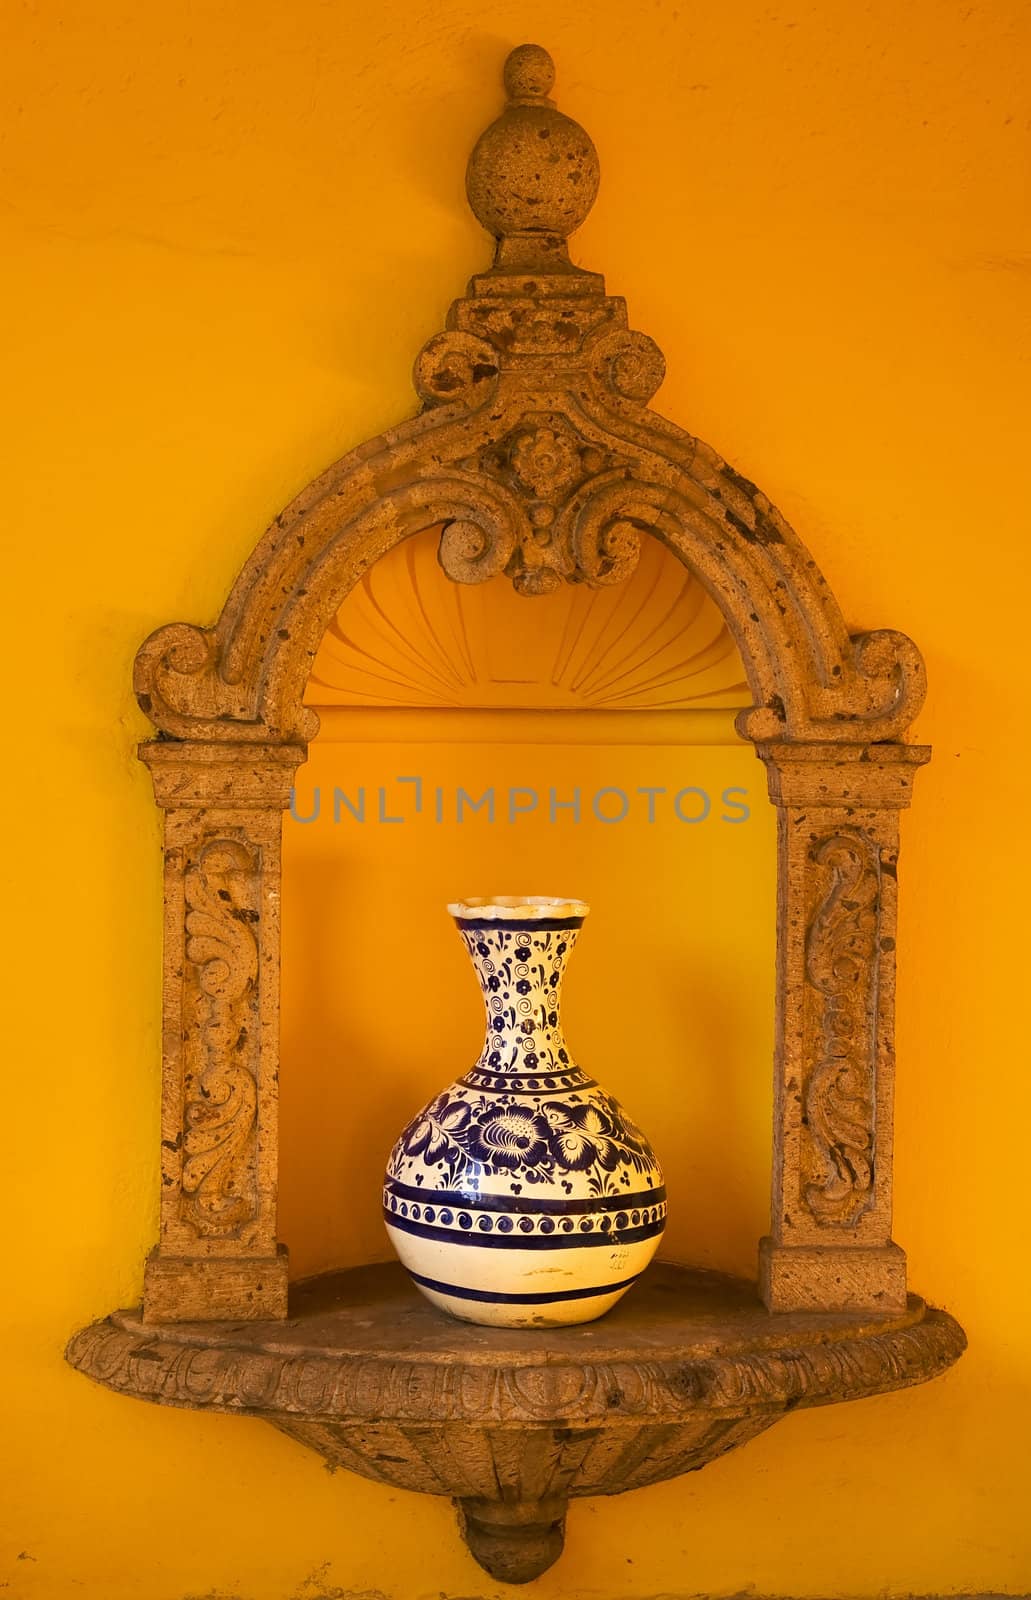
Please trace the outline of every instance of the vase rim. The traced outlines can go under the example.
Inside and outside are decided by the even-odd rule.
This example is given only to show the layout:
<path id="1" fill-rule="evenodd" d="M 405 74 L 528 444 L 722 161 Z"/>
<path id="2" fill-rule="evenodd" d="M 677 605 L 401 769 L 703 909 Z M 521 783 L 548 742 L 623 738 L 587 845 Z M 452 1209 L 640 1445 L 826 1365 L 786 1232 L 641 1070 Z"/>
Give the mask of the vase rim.
<path id="1" fill-rule="evenodd" d="M 520 921 L 542 921 L 565 920 L 573 918 L 582 919 L 589 913 L 589 906 L 580 900 L 563 897 L 541 896 L 499 896 L 468 897 L 447 906 L 448 913 L 459 920 Z"/>

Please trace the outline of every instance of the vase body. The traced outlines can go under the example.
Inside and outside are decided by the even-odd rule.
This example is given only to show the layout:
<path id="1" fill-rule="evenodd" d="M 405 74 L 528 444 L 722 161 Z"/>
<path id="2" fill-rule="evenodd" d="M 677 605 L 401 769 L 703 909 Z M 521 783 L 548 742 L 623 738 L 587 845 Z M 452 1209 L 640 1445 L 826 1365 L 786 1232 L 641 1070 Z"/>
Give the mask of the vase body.
<path id="1" fill-rule="evenodd" d="M 391 1151 L 384 1183 L 384 1218 L 390 1239 L 414 1281 L 429 1299 L 459 1319 L 484 1324 L 541 1327 L 590 1321 L 609 1310 L 649 1264 L 664 1229 L 666 1205 L 662 1174 L 651 1146 L 613 1098 L 573 1059 L 562 1033 L 560 1004 L 562 976 L 588 908 L 579 902 L 508 897 L 448 907 L 474 964 L 487 1007 L 486 1039 L 478 1061 L 412 1120 Z"/>

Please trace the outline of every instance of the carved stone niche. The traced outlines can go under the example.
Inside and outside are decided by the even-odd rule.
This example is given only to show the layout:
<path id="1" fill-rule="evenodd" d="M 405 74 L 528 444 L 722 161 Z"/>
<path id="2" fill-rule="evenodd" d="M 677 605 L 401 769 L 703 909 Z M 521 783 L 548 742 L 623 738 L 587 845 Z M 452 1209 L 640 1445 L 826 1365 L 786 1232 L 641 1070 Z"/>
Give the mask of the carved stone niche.
<path id="1" fill-rule="evenodd" d="M 113 1388 L 163 1403 L 264 1417 L 337 1464 L 391 1484 L 455 1497 L 472 1554 L 499 1579 L 525 1582 L 557 1558 L 569 1496 L 618 1492 L 694 1469 L 755 1435 L 791 1407 L 849 1399 L 919 1382 L 948 1367 L 965 1346 L 958 1324 L 907 1293 L 905 1255 L 891 1239 L 893 1004 L 899 814 L 930 751 L 905 739 L 925 693 L 922 658 L 906 636 L 885 630 L 850 636 L 818 567 L 766 497 L 706 446 L 648 408 L 665 370 L 655 343 L 628 328 L 624 302 L 570 262 L 565 239 L 585 218 L 598 188 L 598 158 L 585 132 L 553 107 L 551 57 L 524 45 L 505 64 L 508 107 L 477 143 L 468 168 L 469 200 L 497 244 L 493 267 L 475 279 L 414 363 L 421 413 L 332 466 L 277 517 L 246 564 L 213 628 L 174 623 L 149 637 L 137 657 L 134 686 L 158 737 L 141 748 L 165 819 L 165 963 L 160 1238 L 146 1266 L 143 1306 L 82 1331 L 68 1346 L 71 1364 Z M 744 662 L 753 704 L 737 720 L 765 766 L 779 824 L 778 948 L 772 1224 L 759 1249 L 758 1287 L 663 1264 L 601 1323 L 540 1333 L 469 1328 L 428 1307 L 393 1266 L 335 1274 L 288 1292 L 286 1252 L 276 1232 L 280 825 L 297 769 L 318 726 L 303 693 L 320 642 L 344 597 L 376 560 L 411 535 L 438 525 L 443 572 L 460 585 L 506 576 L 528 598 L 568 583 L 618 585 L 633 571 L 644 536 L 660 540 L 696 575 L 722 610 Z"/>

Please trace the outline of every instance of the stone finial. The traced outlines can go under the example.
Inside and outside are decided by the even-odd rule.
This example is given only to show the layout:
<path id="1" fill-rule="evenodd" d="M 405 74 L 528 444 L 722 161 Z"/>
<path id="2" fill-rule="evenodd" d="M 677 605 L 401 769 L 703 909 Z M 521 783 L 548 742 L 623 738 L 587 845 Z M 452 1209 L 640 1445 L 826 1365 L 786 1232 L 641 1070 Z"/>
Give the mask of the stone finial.
<path id="1" fill-rule="evenodd" d="M 477 220 L 499 241 L 495 265 L 503 269 L 569 270 L 565 240 L 586 219 L 599 189 L 599 162 L 593 143 L 580 125 L 557 110 L 549 96 L 556 75 L 552 57 L 539 45 L 525 44 L 510 52 L 503 74 L 509 102 L 501 116 L 484 131 L 473 150 L 467 170 L 467 195 Z"/>

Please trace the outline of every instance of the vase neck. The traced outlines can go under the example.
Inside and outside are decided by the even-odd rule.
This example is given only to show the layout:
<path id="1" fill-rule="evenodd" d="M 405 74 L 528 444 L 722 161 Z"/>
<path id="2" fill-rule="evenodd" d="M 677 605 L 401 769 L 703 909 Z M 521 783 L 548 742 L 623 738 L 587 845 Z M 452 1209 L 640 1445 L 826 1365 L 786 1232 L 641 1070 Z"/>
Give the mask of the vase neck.
<path id="1" fill-rule="evenodd" d="M 582 919 L 569 918 L 555 921 L 456 921 L 475 968 L 485 1001 L 486 1037 L 477 1068 L 501 1075 L 540 1074 L 575 1070 L 565 1044 L 561 1021 L 561 988 L 566 964 L 577 940 Z"/>

